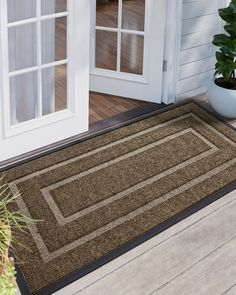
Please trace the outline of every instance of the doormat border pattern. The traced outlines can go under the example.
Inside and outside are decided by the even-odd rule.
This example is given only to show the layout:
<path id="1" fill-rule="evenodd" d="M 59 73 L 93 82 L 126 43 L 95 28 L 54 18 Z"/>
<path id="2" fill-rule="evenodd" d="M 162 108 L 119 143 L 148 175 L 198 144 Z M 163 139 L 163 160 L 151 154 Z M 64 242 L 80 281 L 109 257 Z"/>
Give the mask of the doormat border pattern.
<path id="1" fill-rule="evenodd" d="M 209 196 L 199 201 L 192 206 L 184 210 L 148 231 L 142 235 L 137 237 L 106 255 L 98 259 L 89 265 L 78 271 L 74 272 L 53 284 L 50 285 L 33 294 L 36 295 L 49 295 L 63 288 L 88 274 L 92 272 L 122 255 L 164 231 L 212 203 L 236 189 L 236 181 Z M 79 141 L 75 142 L 78 143 L 93 138 L 97 136 L 123 127 L 168 111 L 182 106 L 186 104 L 193 103 L 235 131 L 236 131 L 236 128 L 231 125 L 223 119 L 223 118 L 208 110 L 198 103 L 192 100 L 180 104 L 168 106 L 140 116 L 135 119 L 121 123 L 114 127 L 106 129 L 101 132 L 89 135 Z M 17 283 L 22 294 L 23 295 L 28 295 L 32 294 L 28 288 L 20 267 L 16 263 L 17 277 Z M 55 152 L 55 150 L 47 153 L 48 154 Z M 21 164 L 18 164 L 13 167 L 19 166 Z M 35 160 L 33 159 L 29 161 Z"/>

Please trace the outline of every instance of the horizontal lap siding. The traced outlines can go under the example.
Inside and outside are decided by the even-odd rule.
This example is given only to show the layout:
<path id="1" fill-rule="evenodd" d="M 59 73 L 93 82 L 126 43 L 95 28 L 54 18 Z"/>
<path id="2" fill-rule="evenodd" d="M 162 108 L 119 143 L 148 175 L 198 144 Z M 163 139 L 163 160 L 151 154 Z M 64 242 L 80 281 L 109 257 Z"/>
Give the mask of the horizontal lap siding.
<path id="1" fill-rule="evenodd" d="M 179 101 L 204 92 L 206 91 L 206 87 L 212 77 L 214 72 L 215 57 L 215 47 L 211 44 L 213 35 L 220 32 L 222 24 L 218 15 L 218 9 L 224 5 L 224 1 L 220 0 L 183 0 L 182 28 L 181 39 L 179 75 L 177 89 L 177 100 Z"/>

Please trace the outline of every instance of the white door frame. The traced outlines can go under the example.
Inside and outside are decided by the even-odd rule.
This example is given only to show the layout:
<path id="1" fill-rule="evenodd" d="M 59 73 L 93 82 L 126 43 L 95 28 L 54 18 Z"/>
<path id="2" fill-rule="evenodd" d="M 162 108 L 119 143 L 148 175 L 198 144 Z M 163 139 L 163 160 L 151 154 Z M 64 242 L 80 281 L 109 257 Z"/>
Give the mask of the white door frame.
<path id="1" fill-rule="evenodd" d="M 166 29 L 165 49 L 163 69 L 164 70 L 162 92 L 162 102 L 166 104 L 176 103 L 177 87 L 178 78 L 179 70 L 179 59 L 181 39 L 182 17 L 183 0 L 167 0 L 167 6 Z"/>

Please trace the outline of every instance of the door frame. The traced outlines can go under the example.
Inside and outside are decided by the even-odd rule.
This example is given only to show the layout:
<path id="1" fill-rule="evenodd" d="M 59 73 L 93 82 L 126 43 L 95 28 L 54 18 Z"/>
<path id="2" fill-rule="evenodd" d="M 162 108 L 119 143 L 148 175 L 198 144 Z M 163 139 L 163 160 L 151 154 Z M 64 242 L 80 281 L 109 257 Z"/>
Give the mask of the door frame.
<path id="1" fill-rule="evenodd" d="M 167 11 L 166 22 L 165 45 L 163 67 L 164 76 L 163 74 L 162 98 L 162 102 L 166 104 L 176 103 L 177 89 L 178 78 L 179 70 L 179 63 L 181 40 L 182 20 L 182 16 L 183 0 L 167 0 Z M 177 25 L 173 26 L 173 23 Z"/>

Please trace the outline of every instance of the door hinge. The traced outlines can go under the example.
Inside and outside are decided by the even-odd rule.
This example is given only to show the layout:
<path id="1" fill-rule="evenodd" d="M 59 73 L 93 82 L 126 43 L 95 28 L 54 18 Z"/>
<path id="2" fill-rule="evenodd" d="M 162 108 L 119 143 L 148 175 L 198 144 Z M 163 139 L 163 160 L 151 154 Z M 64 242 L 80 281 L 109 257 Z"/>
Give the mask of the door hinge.
<path id="1" fill-rule="evenodd" d="M 167 72 L 168 68 L 167 65 L 168 67 L 168 61 L 167 60 L 163 60 L 163 72 Z"/>

